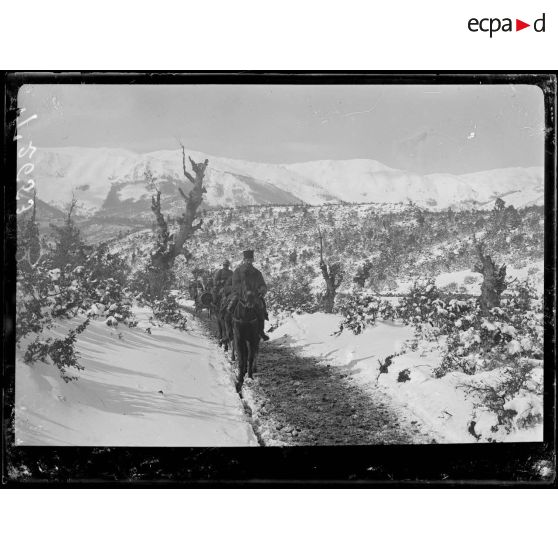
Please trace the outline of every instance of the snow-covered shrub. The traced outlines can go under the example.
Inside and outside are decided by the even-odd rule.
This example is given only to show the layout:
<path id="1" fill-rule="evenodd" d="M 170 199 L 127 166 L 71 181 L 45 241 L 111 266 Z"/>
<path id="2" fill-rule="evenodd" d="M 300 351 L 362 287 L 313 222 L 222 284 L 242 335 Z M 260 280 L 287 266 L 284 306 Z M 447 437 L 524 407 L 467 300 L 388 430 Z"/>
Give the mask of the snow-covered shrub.
<path id="1" fill-rule="evenodd" d="M 339 326 L 338 334 L 347 329 L 351 331 L 356 335 L 360 334 L 365 329 L 375 324 L 377 318 L 380 311 L 381 303 L 380 299 L 376 296 L 359 291 L 355 291 L 343 299 L 339 303 L 339 311 L 343 316 L 343 320 Z"/>
<path id="2" fill-rule="evenodd" d="M 433 279 L 428 279 L 424 281 L 415 281 L 412 287 L 407 295 L 403 296 L 398 308 L 398 317 L 402 319 L 405 324 L 419 325 L 433 318 L 438 312 L 442 294 L 436 286 Z"/>
<path id="3" fill-rule="evenodd" d="M 390 302 L 390 300 L 386 299 L 381 299 L 379 306 L 379 314 L 383 320 L 395 320 L 398 316 L 398 305 L 394 303 Z"/>
<path id="4" fill-rule="evenodd" d="M 130 288 L 136 298 L 150 305 L 170 291 L 172 289 L 177 286 L 175 269 L 161 269 L 146 261 L 144 264 L 140 266 L 131 274 L 129 282 Z"/>
<path id="5" fill-rule="evenodd" d="M 71 208 L 63 226 L 52 226 L 53 238 L 49 245 L 40 241 L 36 224 L 22 220 L 19 225 L 23 233 L 18 236 L 18 256 L 16 302 L 16 342 L 19 347 L 25 346 L 24 359 L 28 365 L 38 360 L 47 362 L 47 357 L 60 371 L 66 381 L 72 377 L 68 375 L 67 368 L 81 369 L 75 347 L 77 336 L 87 327 L 90 318 L 101 315 L 108 310 L 119 320 L 133 325 L 130 300 L 125 287 L 128 268 L 123 258 L 108 252 L 107 246 L 102 245 L 95 249 L 85 244 L 77 227 L 71 218 Z M 61 339 L 45 336 L 45 330 L 52 329 L 59 320 L 87 314 L 84 322 Z M 30 343 L 28 337 L 35 333 L 35 338 Z"/>
<path id="6" fill-rule="evenodd" d="M 89 280 L 102 280 L 107 278 L 111 278 L 121 285 L 125 285 L 128 280 L 129 272 L 129 268 L 126 262 L 125 256 L 118 253 L 110 253 L 108 243 L 104 243 L 97 246 L 96 248 L 87 259 L 84 268 L 80 269 L 73 269 L 77 273 L 86 271 Z"/>
<path id="7" fill-rule="evenodd" d="M 530 427 L 542 422 L 543 416 L 542 402 L 543 388 L 543 371 L 539 365 L 528 359 L 523 359 L 500 371 L 494 381 L 471 382 L 464 386 L 469 396 L 473 398 L 475 408 L 489 411 L 497 417 L 497 424 L 492 427 L 492 432 L 497 433 L 501 428 L 508 432 L 514 428 L 518 429 Z"/>
<path id="8" fill-rule="evenodd" d="M 77 335 L 81 334 L 87 327 L 90 319 L 86 319 L 84 322 L 74 329 L 69 331 L 67 335 L 61 339 L 57 339 L 50 337 L 42 340 L 38 335 L 28 346 L 24 354 L 24 363 L 31 364 L 37 361 L 46 362 L 50 359 L 51 363 L 58 368 L 64 381 L 68 382 L 78 378 L 74 376 L 67 375 L 67 368 L 74 368 L 78 370 L 83 370 L 83 366 L 79 363 L 78 358 L 79 355 L 75 349 L 75 344 L 77 340 Z"/>
<path id="9" fill-rule="evenodd" d="M 389 370 L 389 368 L 391 365 L 394 357 L 399 355 L 396 352 L 395 354 L 391 354 L 386 356 L 383 362 L 379 359 L 378 360 L 378 371 L 377 380 L 379 380 L 380 376 L 383 374 L 388 374 Z"/>
<path id="10" fill-rule="evenodd" d="M 406 369 L 401 370 L 398 375 L 397 382 L 403 383 L 409 381 L 410 381 L 410 371 L 408 368 L 404 368 Z"/>
<path id="11" fill-rule="evenodd" d="M 544 332 L 542 306 L 529 282 L 514 281 L 503 294 L 500 307 L 491 308 L 488 316 L 483 315 L 478 305 L 469 305 L 456 321 L 448 322 L 443 332 L 446 336 L 443 345 L 444 355 L 440 364 L 433 373 L 437 377 L 441 377 L 452 371 L 459 370 L 468 374 L 474 374 L 481 370 L 489 370 L 503 366 L 517 366 L 520 358 L 541 359 L 543 354 L 543 336 Z"/>
<path id="12" fill-rule="evenodd" d="M 408 294 L 402 297 L 397 309 L 397 316 L 406 324 L 414 326 L 418 335 L 426 334 L 431 338 L 436 338 L 441 335 L 445 335 L 455 330 L 467 329 L 478 306 L 475 299 L 468 297 L 461 299 L 453 298 L 441 292 L 436 286 L 433 279 L 428 279 L 424 281 L 416 281 Z"/>
<path id="13" fill-rule="evenodd" d="M 75 377 L 67 375 L 67 368 L 83 369 L 78 361 L 75 346 L 77 335 L 83 332 L 89 323 L 88 319 L 62 338 L 44 337 L 44 332 L 54 327 L 54 319 L 62 315 L 66 316 L 69 307 L 75 307 L 77 302 L 72 291 L 66 292 L 61 286 L 62 273 L 59 267 L 54 267 L 53 254 L 39 238 L 34 212 L 29 219 L 22 218 L 18 225 L 21 232 L 18 236 L 17 255 L 16 302 L 16 344 L 19 348 L 25 345 L 24 361 L 27 365 L 37 361 L 50 362 L 60 370 L 62 378 L 67 382 Z M 61 256 L 61 251 L 56 252 L 58 245 L 54 246 L 54 256 Z M 28 337 L 33 334 L 35 335 L 34 341 L 28 342 Z M 65 295 L 67 298 L 61 311 L 62 299 Z M 68 246 L 71 258 L 72 253 L 70 244 Z"/>
<path id="14" fill-rule="evenodd" d="M 458 355 L 448 351 L 443 356 L 440 364 L 433 369 L 433 376 L 436 378 L 441 378 L 450 372 L 461 372 L 468 375 L 473 375 L 482 368 L 483 361 L 479 354 L 465 355 Z"/>
<path id="15" fill-rule="evenodd" d="M 319 305 L 316 296 L 313 292 L 308 272 L 305 267 L 297 267 L 291 270 L 287 270 L 280 274 L 270 278 L 268 281 L 268 292 L 266 296 L 266 302 L 268 310 L 277 313 L 285 312 L 290 313 L 314 313 L 319 309 Z"/>
<path id="16" fill-rule="evenodd" d="M 19 344 L 24 337 L 31 333 L 38 333 L 52 325 L 52 317 L 49 311 L 49 294 L 53 289 L 53 279 L 48 265 L 45 261 L 46 248 L 39 237 L 39 229 L 35 219 L 35 210 L 29 215 L 24 214 L 18 218 L 17 229 L 17 248 L 16 259 L 17 263 L 16 286 L 16 343 Z"/>
<path id="17" fill-rule="evenodd" d="M 399 303 L 392 303 L 388 299 L 357 291 L 344 298 L 340 306 L 340 310 L 344 317 L 340 331 L 347 328 L 357 334 L 361 333 L 365 328 L 374 325 L 378 317 L 387 320 L 401 319 L 404 324 L 414 326 L 418 336 L 426 336 L 436 338 L 442 335 L 447 334 L 457 327 L 466 328 L 471 320 L 470 311 L 476 307 L 475 299 L 469 297 L 463 300 L 458 300 L 447 296 L 437 288 L 433 280 L 429 279 L 425 281 L 416 281 L 408 294 L 400 297 Z"/>
<path id="18" fill-rule="evenodd" d="M 52 326 L 52 316 L 50 310 L 50 292 L 53 292 L 54 285 L 44 264 L 38 262 L 36 266 L 27 268 L 18 264 L 17 273 L 16 302 L 16 344 L 30 333 L 38 333 Z"/>
<path id="19" fill-rule="evenodd" d="M 171 325 L 177 329 L 184 331 L 187 329 L 187 319 L 185 314 L 180 307 L 176 295 L 173 293 L 167 293 L 164 297 L 153 302 L 152 307 L 154 317 L 158 320 Z"/>
<path id="20" fill-rule="evenodd" d="M 106 311 L 116 316 L 121 321 L 130 325 L 134 323 L 131 307 L 131 293 L 126 286 L 128 267 L 123 257 L 109 253 L 106 245 L 102 245 L 94 249 L 90 249 L 90 254 L 82 264 L 70 270 L 66 270 L 55 283 L 55 287 L 52 296 L 52 313 L 54 317 L 70 317 L 82 312 L 88 313 L 92 316 L 101 315 Z"/>

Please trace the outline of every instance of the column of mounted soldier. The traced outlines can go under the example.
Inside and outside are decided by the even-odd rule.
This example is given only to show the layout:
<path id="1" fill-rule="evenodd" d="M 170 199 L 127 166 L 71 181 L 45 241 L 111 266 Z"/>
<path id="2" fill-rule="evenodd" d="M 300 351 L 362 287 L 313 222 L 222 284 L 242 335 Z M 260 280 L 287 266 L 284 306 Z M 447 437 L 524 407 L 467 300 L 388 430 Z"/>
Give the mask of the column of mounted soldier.
<path id="1" fill-rule="evenodd" d="M 264 341 L 269 339 L 264 330 L 265 321 L 268 317 L 264 297 L 267 292 L 267 286 L 261 272 L 254 265 L 254 250 L 244 250 L 242 263 L 233 271 L 229 259 L 222 261 L 222 268 L 215 273 L 211 285 L 204 285 L 198 278 L 192 285 L 190 293 L 196 302 L 196 309 L 207 308 L 211 315 L 215 316 L 219 322 L 225 319 L 225 313 L 232 317 L 240 301 L 252 301 L 254 312 L 257 317 L 259 335 Z M 228 333 L 224 328 L 219 327 L 220 343 L 225 345 L 229 338 Z"/>

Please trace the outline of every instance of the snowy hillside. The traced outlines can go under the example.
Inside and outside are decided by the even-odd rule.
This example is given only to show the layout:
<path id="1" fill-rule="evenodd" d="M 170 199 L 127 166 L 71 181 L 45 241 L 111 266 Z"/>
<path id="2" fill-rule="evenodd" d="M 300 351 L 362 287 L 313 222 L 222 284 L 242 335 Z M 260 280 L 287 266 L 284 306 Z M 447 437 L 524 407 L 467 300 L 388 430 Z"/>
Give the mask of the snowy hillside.
<path id="1" fill-rule="evenodd" d="M 208 159 L 206 205 L 226 207 L 266 204 L 280 205 L 338 203 L 406 203 L 410 201 L 432 209 L 481 207 L 499 197 L 516 206 L 543 205 L 543 169 L 538 167 L 498 169 L 462 175 L 440 174 L 420 175 L 391 168 L 371 159 L 317 161 L 294 164 L 267 164 L 222 158 L 190 150 L 186 153 L 199 162 Z M 34 159 L 35 167 L 33 177 L 36 181 L 40 199 L 60 208 L 68 202 L 74 189 L 83 209 L 89 213 L 130 215 L 149 210 L 150 195 L 146 188 L 144 173 L 149 167 L 156 178 L 167 204 L 181 203 L 176 185 L 185 186 L 180 149 L 140 154 L 122 149 L 69 147 L 65 148 L 39 148 Z"/>
<path id="2" fill-rule="evenodd" d="M 542 265 L 544 241 L 542 207 L 533 207 L 520 210 L 519 222 L 500 227 L 493 212 L 477 210 L 452 213 L 448 211 L 419 211 L 408 205 L 390 213 L 381 212 L 373 205 L 328 205 L 317 207 L 260 207 L 210 210 L 204 216 L 204 226 L 196 234 L 196 241 L 187 244 L 190 255 L 187 264 L 177 269 L 178 276 L 184 280 L 191 278 L 193 269 L 217 270 L 225 257 L 236 265 L 246 245 L 256 247 L 257 263 L 275 292 L 281 285 L 295 290 L 308 281 L 315 293 L 323 289 L 323 280 L 318 263 L 319 251 L 317 231 L 320 226 L 325 238 L 325 252 L 328 259 L 342 256 L 344 275 L 340 290 L 350 290 L 359 281 L 361 285 L 380 291 L 393 291 L 411 285 L 416 278 L 451 274 L 447 283 L 460 282 L 453 274 L 459 271 L 470 277 L 475 260 L 472 237 L 484 238 L 487 248 L 511 269 L 518 269 L 537 277 L 542 285 Z M 136 262 L 146 261 L 152 242 L 152 230 L 144 229 L 115 242 L 113 248 Z M 299 273 L 300 277 L 293 278 L 292 273 Z"/>
<path id="3" fill-rule="evenodd" d="M 138 328 L 110 327 L 101 319 L 94 321 L 77 343 L 84 369 L 77 381 L 67 383 L 61 380 L 59 371 L 52 364 L 38 363 L 31 367 L 23 362 L 22 353 L 17 353 L 16 400 L 16 445 L 148 446 L 258 446 L 257 441 L 236 394 L 228 362 L 213 342 L 203 335 L 192 318 L 187 332 L 181 332 L 169 326 L 148 321 L 149 312 L 137 308 Z M 58 336 L 70 326 L 71 322 L 58 325 Z"/>

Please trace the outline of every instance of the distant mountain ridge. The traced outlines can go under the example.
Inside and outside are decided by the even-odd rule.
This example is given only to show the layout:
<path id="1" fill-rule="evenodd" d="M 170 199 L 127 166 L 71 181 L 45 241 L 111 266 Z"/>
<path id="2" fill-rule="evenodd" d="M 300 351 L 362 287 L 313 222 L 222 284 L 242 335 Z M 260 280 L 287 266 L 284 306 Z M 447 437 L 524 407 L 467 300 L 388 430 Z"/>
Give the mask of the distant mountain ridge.
<path id="1" fill-rule="evenodd" d="M 211 207 L 232 207 L 245 205 L 351 203 L 412 203 L 435 210 L 449 208 L 462 209 L 487 206 L 498 197 L 515 206 L 544 205 L 544 175 L 542 167 L 497 169 L 461 175 L 439 174 L 421 175 L 388 167 L 373 159 L 329 160 L 290 164 L 269 164 L 222 158 L 191 150 L 185 151 L 196 161 L 210 160 L 206 175 L 207 192 L 204 205 Z M 39 199 L 59 209 L 68 203 L 73 189 L 82 207 L 90 215 L 132 215 L 149 211 L 151 195 L 143 177 L 148 167 L 155 177 L 165 203 L 171 209 L 182 204 L 176 186 L 188 187 L 182 172 L 182 156 L 179 149 L 141 154 L 122 149 L 69 147 L 65 148 L 38 148 L 33 161 L 35 165 L 32 177 L 36 181 Z"/>

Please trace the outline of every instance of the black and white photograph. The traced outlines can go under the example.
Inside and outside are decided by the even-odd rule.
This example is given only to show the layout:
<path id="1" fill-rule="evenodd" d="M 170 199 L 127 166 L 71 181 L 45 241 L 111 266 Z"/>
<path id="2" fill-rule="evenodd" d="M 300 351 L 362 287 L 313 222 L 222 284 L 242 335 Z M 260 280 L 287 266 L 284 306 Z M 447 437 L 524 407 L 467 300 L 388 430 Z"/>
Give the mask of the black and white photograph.
<path id="1" fill-rule="evenodd" d="M 17 93 L 17 216 L 14 431 L 14 447 L 47 446 L 159 448 L 334 446 L 409 446 L 542 442 L 544 417 L 545 101 L 542 88 L 532 83 L 427 83 L 308 82 L 272 83 L 71 83 L 28 80 Z"/>

